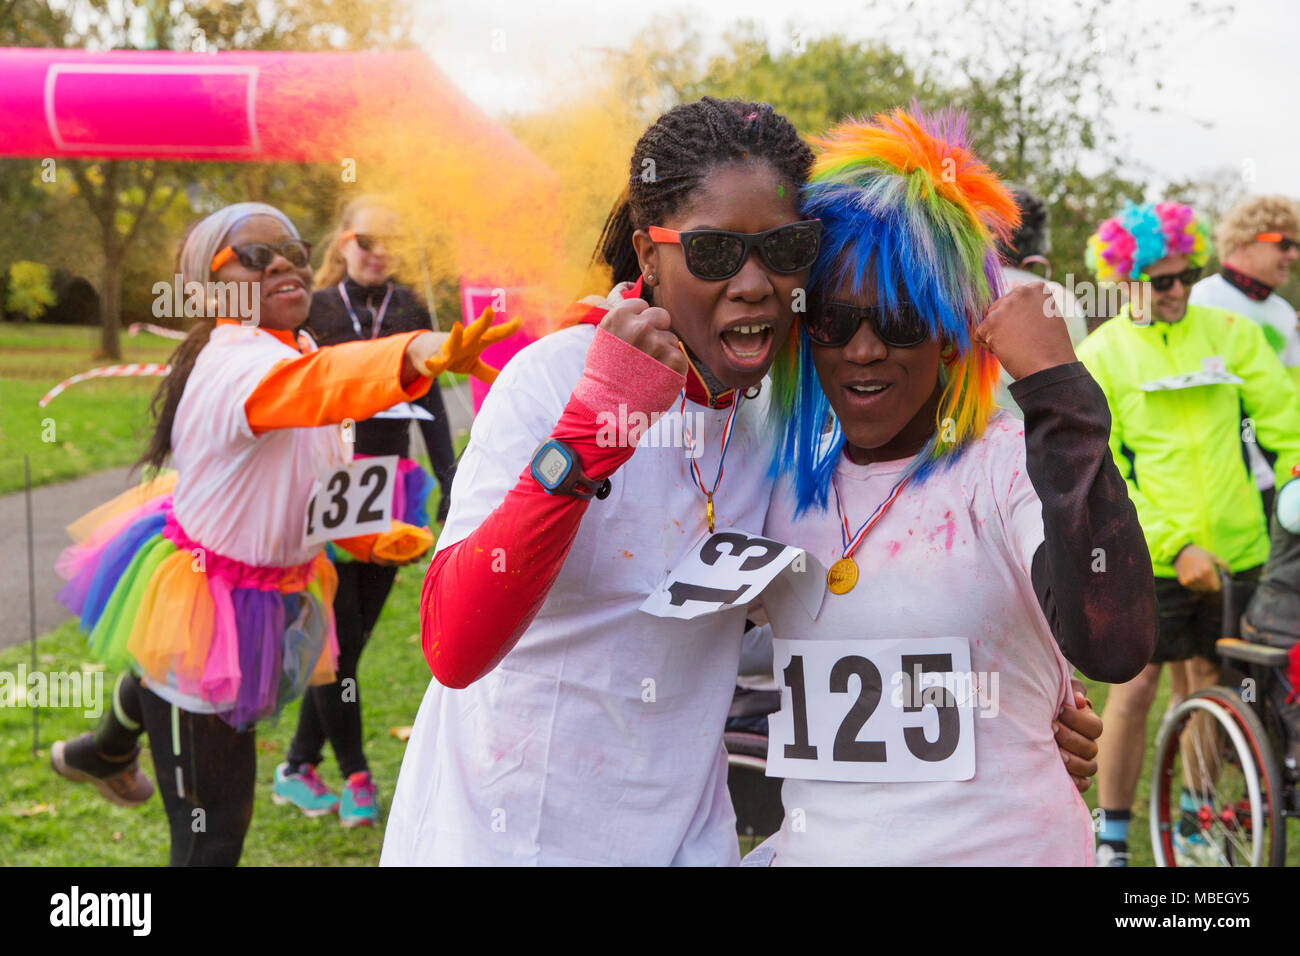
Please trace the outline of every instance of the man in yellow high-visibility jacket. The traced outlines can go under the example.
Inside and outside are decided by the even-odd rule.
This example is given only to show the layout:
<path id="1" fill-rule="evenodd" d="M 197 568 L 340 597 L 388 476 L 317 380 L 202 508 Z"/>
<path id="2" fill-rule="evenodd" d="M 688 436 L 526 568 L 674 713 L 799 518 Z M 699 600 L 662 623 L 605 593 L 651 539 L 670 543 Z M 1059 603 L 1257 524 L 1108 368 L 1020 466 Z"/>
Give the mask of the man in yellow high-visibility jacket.
<path id="1" fill-rule="evenodd" d="M 1111 450 L 1126 480 L 1150 549 L 1160 615 L 1156 652 L 1147 668 L 1133 681 L 1111 687 L 1103 716 L 1105 727 L 1099 743 L 1098 803 L 1103 812 L 1097 862 L 1123 865 L 1127 858 L 1127 824 L 1144 756 L 1146 718 L 1157 689 L 1162 664 L 1169 662 L 1174 701 L 1219 679 L 1213 644 L 1222 630 L 1219 568 L 1244 578 L 1256 577 L 1268 554 L 1265 514 L 1243 455 L 1242 441 L 1254 441 L 1275 456 L 1278 487 L 1291 478 L 1291 468 L 1300 462 L 1300 396 L 1257 323 L 1220 309 L 1187 305 L 1190 290 L 1209 254 L 1205 228 L 1188 207 L 1173 203 L 1130 205 L 1118 217 L 1106 221 L 1089 241 L 1089 260 L 1100 281 L 1119 284 L 1128 302 L 1078 347 L 1078 354 L 1105 393 L 1112 412 Z M 1198 834 L 1178 834 L 1175 847 L 1192 858 L 1215 853 Z M 1181 804 L 1187 813 L 1199 808 L 1185 787 Z M 1185 767 L 1195 765 L 1184 750 Z"/>

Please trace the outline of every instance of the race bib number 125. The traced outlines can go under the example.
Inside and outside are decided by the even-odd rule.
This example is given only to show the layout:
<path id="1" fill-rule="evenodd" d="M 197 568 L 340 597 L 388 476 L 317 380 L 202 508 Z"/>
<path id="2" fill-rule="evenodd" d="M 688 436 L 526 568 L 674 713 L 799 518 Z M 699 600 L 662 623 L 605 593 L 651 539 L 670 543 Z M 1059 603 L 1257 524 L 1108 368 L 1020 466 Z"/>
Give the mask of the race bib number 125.
<path id="1" fill-rule="evenodd" d="M 397 456 L 382 456 L 359 459 L 326 475 L 316 483 L 308 505 L 305 529 L 305 545 L 310 546 L 327 541 L 373 533 L 383 533 L 391 529 L 393 490 Z"/>
<path id="2" fill-rule="evenodd" d="M 769 718 L 769 746 L 766 771 L 769 776 L 856 782 L 958 781 L 973 778 L 975 770 L 973 696 L 966 684 L 971 673 L 968 641 L 964 638 L 892 640 L 774 640 L 774 669 L 782 694 L 781 710 Z"/>

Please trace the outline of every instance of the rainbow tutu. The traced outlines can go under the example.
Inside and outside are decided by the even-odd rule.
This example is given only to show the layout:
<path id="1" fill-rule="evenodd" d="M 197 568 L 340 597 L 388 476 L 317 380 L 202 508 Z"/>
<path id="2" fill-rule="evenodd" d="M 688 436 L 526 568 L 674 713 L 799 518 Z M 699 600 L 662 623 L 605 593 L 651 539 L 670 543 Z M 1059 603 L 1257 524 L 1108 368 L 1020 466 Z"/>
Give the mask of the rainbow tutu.
<path id="1" fill-rule="evenodd" d="M 55 568 L 68 581 L 58 596 L 61 603 L 79 617 L 94 655 L 112 669 L 135 669 L 154 689 L 168 688 L 185 709 L 215 713 L 238 729 L 277 714 L 309 685 L 333 683 L 338 653 L 332 610 L 337 576 L 323 553 L 297 567 L 257 567 L 217 554 L 187 537 L 171 510 L 174 472 L 132 490 L 91 513 L 68 529 L 78 543 L 64 551 Z"/>

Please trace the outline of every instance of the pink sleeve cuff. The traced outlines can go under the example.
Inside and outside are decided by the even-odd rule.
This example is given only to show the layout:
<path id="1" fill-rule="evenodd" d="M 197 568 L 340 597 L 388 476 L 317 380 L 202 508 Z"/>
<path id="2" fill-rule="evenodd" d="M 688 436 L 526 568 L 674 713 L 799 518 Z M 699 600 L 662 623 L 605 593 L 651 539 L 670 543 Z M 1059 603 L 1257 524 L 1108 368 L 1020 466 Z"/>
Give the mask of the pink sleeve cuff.
<path id="1" fill-rule="evenodd" d="M 685 376 L 677 372 L 604 329 L 597 326 L 595 337 L 588 349 L 583 376 L 571 395 L 597 413 L 604 411 L 614 412 L 623 404 L 629 412 L 652 413 L 666 411 L 685 385 Z"/>

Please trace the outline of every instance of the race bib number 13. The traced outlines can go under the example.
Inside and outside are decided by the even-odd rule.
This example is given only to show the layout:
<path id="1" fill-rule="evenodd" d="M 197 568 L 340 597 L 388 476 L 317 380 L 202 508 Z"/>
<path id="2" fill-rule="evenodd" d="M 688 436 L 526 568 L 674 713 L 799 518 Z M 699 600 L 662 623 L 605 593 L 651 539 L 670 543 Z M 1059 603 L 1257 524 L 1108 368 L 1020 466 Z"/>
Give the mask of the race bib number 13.
<path id="1" fill-rule="evenodd" d="M 640 607 L 641 611 L 660 617 L 690 619 L 751 602 L 779 575 L 788 573 L 796 594 L 814 617 L 824 594 L 825 573 L 813 558 L 800 549 L 754 534 L 735 529 L 719 529 L 700 538 L 684 554 L 662 584 Z"/>
<path id="2" fill-rule="evenodd" d="M 766 772 L 769 776 L 856 782 L 901 782 L 970 780 L 975 774 L 974 697 L 967 686 L 971 673 L 967 638 L 893 640 L 774 640 L 774 669 L 782 694 L 781 710 L 769 718 L 769 747 Z"/>
<path id="3" fill-rule="evenodd" d="M 332 540 L 388 531 L 391 527 L 393 490 L 397 456 L 382 456 L 357 460 L 328 474 L 316 483 L 308 505 L 305 528 L 305 545 L 310 546 Z"/>

